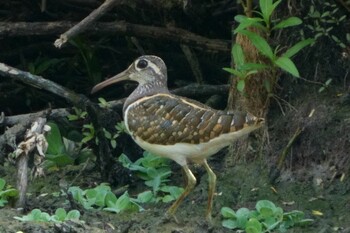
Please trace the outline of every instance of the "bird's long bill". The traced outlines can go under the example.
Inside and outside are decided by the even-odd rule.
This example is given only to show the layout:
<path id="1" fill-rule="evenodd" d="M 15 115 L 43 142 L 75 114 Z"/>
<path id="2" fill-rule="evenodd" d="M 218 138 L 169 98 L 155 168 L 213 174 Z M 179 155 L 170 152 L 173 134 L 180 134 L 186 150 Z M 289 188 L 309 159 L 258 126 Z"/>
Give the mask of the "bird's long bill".
<path id="1" fill-rule="evenodd" d="M 124 80 L 128 80 L 129 79 L 129 75 L 130 73 L 129 69 L 126 70 L 102 82 L 96 85 L 92 88 L 91 93 L 92 94 L 104 88 L 105 87 L 110 85 Z"/>

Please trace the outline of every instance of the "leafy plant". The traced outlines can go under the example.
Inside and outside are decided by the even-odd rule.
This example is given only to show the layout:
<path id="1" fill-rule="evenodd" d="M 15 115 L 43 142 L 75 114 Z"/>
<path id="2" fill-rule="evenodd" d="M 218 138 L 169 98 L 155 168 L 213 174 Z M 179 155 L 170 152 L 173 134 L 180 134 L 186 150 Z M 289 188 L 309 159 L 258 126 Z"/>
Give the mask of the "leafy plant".
<path id="1" fill-rule="evenodd" d="M 103 128 L 104 136 L 108 139 L 110 140 L 110 145 L 111 143 L 112 148 L 116 148 L 117 144 L 116 138 L 117 139 L 120 135 L 122 133 L 127 132 L 124 122 L 123 121 L 118 123 L 115 125 L 116 133 L 113 134 L 108 131 L 107 130 Z"/>
<path id="2" fill-rule="evenodd" d="M 92 155 L 92 151 L 87 148 L 82 148 L 82 144 L 68 139 L 62 136 L 57 124 L 51 122 L 47 124 L 51 126 L 51 132 L 45 137 L 49 145 L 47 151 L 46 156 L 45 167 L 49 168 L 56 167 L 61 167 L 65 166 L 69 164 L 73 164 L 77 160 L 82 162 Z"/>
<path id="3" fill-rule="evenodd" d="M 77 210 L 71 210 L 67 213 L 65 209 L 61 208 L 58 208 L 53 215 L 49 215 L 47 212 L 43 212 L 39 209 L 34 209 L 28 214 L 21 217 L 13 217 L 16 219 L 22 221 L 47 222 L 63 222 L 69 220 L 78 221 L 82 221 L 78 218 L 80 218 L 80 212 Z"/>
<path id="4" fill-rule="evenodd" d="M 341 14 L 337 5 L 338 4 L 323 1 L 311 0 L 309 11 L 307 15 L 304 19 L 309 22 L 305 25 L 311 32 L 315 40 L 323 37 L 328 38 L 331 42 L 335 43 L 342 48 L 346 48 L 346 44 L 345 40 L 338 38 L 333 31 L 346 21 L 346 14 Z M 302 35 L 304 35 L 304 31 L 301 31 Z"/>
<path id="5" fill-rule="evenodd" d="M 135 199 L 129 197 L 128 193 L 126 192 L 118 198 L 115 195 L 111 190 L 110 185 L 109 187 L 105 182 L 94 188 L 83 190 L 76 186 L 70 187 L 67 192 L 70 193 L 75 201 L 80 204 L 86 209 L 92 209 L 96 208 L 111 212 L 119 213 L 126 210 L 143 210 L 143 208 L 136 203 Z"/>
<path id="6" fill-rule="evenodd" d="M 17 189 L 10 187 L 6 187 L 6 181 L 4 179 L 0 178 L 0 207 L 1 207 L 5 206 L 8 202 L 8 199 L 13 198 L 14 198 L 18 197 L 19 193 Z"/>
<path id="7" fill-rule="evenodd" d="M 311 39 L 302 40 L 291 47 L 281 54 L 279 47 L 273 48 L 265 38 L 257 33 L 256 33 L 247 29 L 253 27 L 258 28 L 261 33 L 269 36 L 272 31 L 279 30 L 298 25 L 302 23 L 301 19 L 297 17 L 291 17 L 284 20 L 272 20 L 272 16 L 276 8 L 281 2 L 281 0 L 276 1 L 270 0 L 259 0 L 260 11 L 256 11 L 257 17 L 249 17 L 242 15 L 238 15 L 234 18 L 239 24 L 233 33 L 238 33 L 246 36 L 261 54 L 267 58 L 271 62 L 266 64 L 254 63 L 246 63 L 244 53 L 241 45 L 235 44 L 232 48 L 232 54 L 235 64 L 235 68 L 224 68 L 224 70 L 238 77 L 240 79 L 237 83 L 237 91 L 244 92 L 246 79 L 251 75 L 256 73 L 261 70 L 268 69 L 274 69 L 279 68 L 291 74 L 296 77 L 300 76 L 299 72 L 291 58 L 293 56 L 306 46 L 311 44 L 315 41 Z M 265 87 L 270 94 L 271 84 L 267 83 L 269 81 L 265 79 Z"/>
<path id="8" fill-rule="evenodd" d="M 102 74 L 101 70 L 101 66 L 98 61 L 99 61 L 98 57 L 96 55 L 96 46 L 92 46 L 82 37 L 77 37 L 72 40 L 70 40 L 70 43 L 78 49 L 83 62 L 83 64 L 85 67 L 84 73 L 85 72 L 87 73 L 87 77 L 90 84 L 95 84 L 101 81 Z"/>
<path id="9" fill-rule="evenodd" d="M 183 192 L 183 188 L 175 186 L 168 186 L 167 183 L 171 174 L 170 164 L 170 160 L 152 154 L 148 152 L 144 152 L 143 157 L 134 162 L 131 161 L 126 155 L 122 154 L 119 159 L 123 166 L 131 170 L 136 172 L 137 176 L 145 181 L 146 186 L 152 188 L 152 192 L 148 190 L 139 195 L 137 199 L 142 203 L 149 202 L 169 202 L 176 199 Z"/>
<path id="10" fill-rule="evenodd" d="M 31 74 L 40 75 L 47 71 L 51 68 L 56 66 L 63 62 L 63 59 L 51 58 L 44 57 L 40 56 L 38 56 L 35 60 L 35 61 L 28 63 L 28 70 Z"/>
<path id="11" fill-rule="evenodd" d="M 110 108 L 111 106 L 104 98 L 100 97 L 98 98 L 99 104 L 99 106 L 102 108 Z"/>
<path id="12" fill-rule="evenodd" d="M 81 119 L 84 120 L 86 117 L 88 113 L 85 111 L 84 111 L 81 109 L 75 107 L 71 108 L 74 110 L 74 114 L 70 114 L 67 116 L 69 121 L 73 121 Z"/>
<path id="13" fill-rule="evenodd" d="M 261 200 L 256 203 L 255 210 L 250 210 L 246 208 L 239 208 L 236 212 L 231 209 L 232 208 L 224 207 L 221 209 L 221 213 L 224 218 L 222 222 L 222 226 L 231 229 L 239 229 L 244 230 L 248 233 L 256 233 L 276 231 L 281 232 L 286 232 L 290 228 L 294 227 L 305 226 L 313 222 L 313 219 L 304 219 L 305 215 L 302 211 L 294 210 L 290 212 L 284 212 L 282 208 L 276 206 L 273 202 L 266 200 Z"/>

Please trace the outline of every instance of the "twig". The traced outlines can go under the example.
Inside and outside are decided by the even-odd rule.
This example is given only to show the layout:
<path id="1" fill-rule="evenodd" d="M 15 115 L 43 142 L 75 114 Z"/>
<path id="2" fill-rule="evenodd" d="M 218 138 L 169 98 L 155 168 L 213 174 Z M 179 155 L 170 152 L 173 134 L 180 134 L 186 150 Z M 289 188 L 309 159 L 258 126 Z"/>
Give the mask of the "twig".
<path id="1" fill-rule="evenodd" d="M 278 160 L 277 167 L 277 168 L 281 170 L 282 167 L 286 157 L 289 152 L 290 149 L 292 145 L 295 141 L 302 131 L 303 130 L 299 127 L 298 127 L 291 139 L 289 141 L 287 145 L 282 152 Z"/>
<path id="2" fill-rule="evenodd" d="M 229 52 L 231 46 L 229 40 L 214 39 L 210 39 L 193 33 L 183 29 L 171 27 L 164 28 L 162 27 L 148 26 L 128 23 L 121 21 L 114 21 L 116 22 L 100 23 L 95 23 L 86 29 L 85 33 L 102 35 L 107 34 L 113 35 L 115 34 L 132 36 L 149 38 L 153 38 L 159 40 L 165 40 L 172 41 L 188 45 L 194 48 L 204 50 L 224 52 Z M 55 35 L 63 32 L 74 26 L 77 23 L 71 22 L 37 22 L 33 23 L 25 22 L 10 23 L 6 22 L 0 22 L 0 37 L 3 36 L 9 37 L 14 36 L 48 35 Z"/>
<path id="3" fill-rule="evenodd" d="M 85 30 L 90 26 L 102 16 L 109 10 L 112 9 L 117 2 L 121 2 L 118 0 L 106 0 L 100 7 L 96 9 L 89 15 L 80 22 L 70 29 L 64 33 L 60 35 L 60 38 L 55 41 L 54 44 L 57 48 L 61 48 L 69 39 L 75 36 L 76 36 Z"/>

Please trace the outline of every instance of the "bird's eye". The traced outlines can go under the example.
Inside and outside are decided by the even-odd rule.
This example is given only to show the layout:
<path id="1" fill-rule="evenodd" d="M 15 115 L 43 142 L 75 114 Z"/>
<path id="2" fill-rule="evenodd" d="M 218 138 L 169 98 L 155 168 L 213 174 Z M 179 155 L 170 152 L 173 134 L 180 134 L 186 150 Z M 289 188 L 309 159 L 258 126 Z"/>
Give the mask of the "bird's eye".
<path id="1" fill-rule="evenodd" d="M 137 64 L 137 68 L 143 69 L 147 67 L 148 66 L 148 62 L 146 60 L 142 59 L 140 60 L 139 60 Z"/>

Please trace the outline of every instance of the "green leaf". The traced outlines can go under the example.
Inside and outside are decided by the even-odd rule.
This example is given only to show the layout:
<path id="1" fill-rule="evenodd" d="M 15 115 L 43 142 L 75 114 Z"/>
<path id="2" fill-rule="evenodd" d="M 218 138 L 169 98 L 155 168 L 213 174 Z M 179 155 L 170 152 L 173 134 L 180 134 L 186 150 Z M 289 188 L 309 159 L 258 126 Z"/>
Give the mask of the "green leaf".
<path id="1" fill-rule="evenodd" d="M 257 219 L 253 218 L 252 218 L 246 223 L 246 227 L 245 229 L 247 233 L 259 233 L 263 232 L 262 229 L 262 225 Z"/>
<path id="2" fill-rule="evenodd" d="M 237 210 L 236 214 L 238 227 L 242 229 L 244 229 L 251 211 L 249 209 L 245 208 L 241 208 Z"/>
<path id="3" fill-rule="evenodd" d="M 0 178 L 0 191 L 4 189 L 6 182 L 4 179 Z"/>
<path id="4" fill-rule="evenodd" d="M 77 210 L 73 210 L 69 211 L 66 217 L 66 220 L 79 220 L 80 216 L 80 212 Z"/>
<path id="5" fill-rule="evenodd" d="M 221 213 L 224 218 L 227 218 L 236 219 L 236 213 L 231 208 L 227 207 L 222 207 L 221 209 Z"/>
<path id="6" fill-rule="evenodd" d="M 242 79 L 238 81 L 237 84 L 237 90 L 241 92 L 243 92 L 245 87 L 245 81 L 246 80 Z"/>
<path id="7" fill-rule="evenodd" d="M 238 33 L 243 30 L 247 28 L 252 26 L 255 27 L 265 30 L 264 29 L 266 30 L 262 24 L 260 23 L 264 20 L 260 18 L 251 18 L 246 16 L 238 15 L 235 18 L 236 21 L 240 23 L 239 24 L 238 26 L 234 31 L 235 34 Z"/>
<path id="8" fill-rule="evenodd" d="M 222 221 L 222 226 L 229 229 L 233 229 L 238 228 L 238 226 L 237 221 L 229 219 L 225 220 Z"/>
<path id="9" fill-rule="evenodd" d="M 280 22 L 271 29 L 273 30 L 278 29 L 282 29 L 284 28 L 298 25 L 302 23 L 302 20 L 300 18 L 296 17 L 291 17 L 287 19 Z"/>
<path id="10" fill-rule="evenodd" d="M 142 203 L 146 203 L 150 202 L 153 198 L 154 197 L 152 191 L 149 191 L 149 190 L 138 194 L 137 199 L 138 202 Z"/>
<path id="11" fill-rule="evenodd" d="M 243 50 L 241 46 L 241 45 L 236 43 L 232 48 L 232 54 L 236 67 L 242 66 L 245 62 L 245 59 Z"/>
<path id="12" fill-rule="evenodd" d="M 61 222 L 65 220 L 67 214 L 65 210 L 66 209 L 60 208 L 58 208 L 55 212 L 56 220 L 61 221 Z"/>
<path id="13" fill-rule="evenodd" d="M 114 193 L 110 192 L 108 192 L 105 197 L 105 206 L 110 207 L 111 203 L 114 204 L 116 203 L 118 199 L 117 198 Z"/>
<path id="14" fill-rule="evenodd" d="M 286 71 L 296 77 L 300 77 L 299 72 L 292 60 L 286 57 L 279 57 L 274 63 L 280 68 Z"/>
<path id="15" fill-rule="evenodd" d="M 61 134 L 57 124 L 50 122 L 47 124 L 51 127 L 51 131 L 46 135 L 46 139 L 49 145 L 47 151 L 48 154 L 53 154 L 55 155 L 64 153 L 65 148 L 63 143 Z"/>
<path id="16" fill-rule="evenodd" d="M 116 203 L 116 205 L 119 209 L 121 211 L 125 210 L 129 208 L 131 201 L 130 203 L 130 199 L 128 193 L 129 192 L 125 192 L 124 194 L 119 197 Z"/>
<path id="17" fill-rule="evenodd" d="M 224 68 L 222 69 L 238 77 L 243 78 L 244 76 L 245 75 L 241 72 L 235 69 L 229 68 Z"/>
<path id="18" fill-rule="evenodd" d="M 268 57 L 270 60 L 274 60 L 274 56 L 272 48 L 270 46 L 265 39 L 257 34 L 250 31 L 244 30 L 243 29 L 240 33 L 247 36 L 251 41 L 256 48 L 264 55 Z"/>
<path id="19" fill-rule="evenodd" d="M 272 0 L 260 0 L 259 3 L 260 9 L 262 14 L 265 20 L 266 19 L 270 18 L 270 17 L 272 9 Z"/>
<path id="20" fill-rule="evenodd" d="M 281 56 L 286 57 L 288 57 L 289 58 L 293 56 L 297 53 L 302 49 L 307 46 L 313 43 L 314 43 L 315 40 L 313 39 L 305 39 L 307 40 L 303 40 L 299 42 L 290 48 Z"/>
<path id="21" fill-rule="evenodd" d="M 276 208 L 276 207 L 274 203 L 268 200 L 260 200 L 257 202 L 255 207 L 258 212 L 261 212 L 261 209 L 264 208 L 268 208 L 272 210 L 273 212 Z"/>

